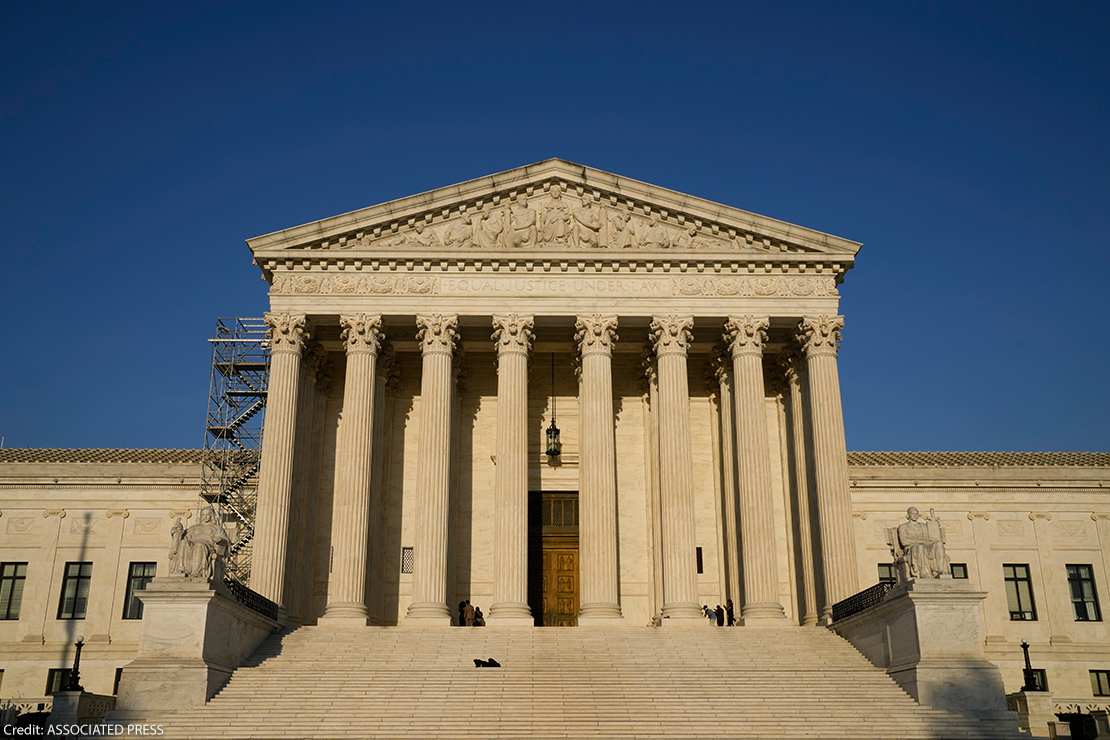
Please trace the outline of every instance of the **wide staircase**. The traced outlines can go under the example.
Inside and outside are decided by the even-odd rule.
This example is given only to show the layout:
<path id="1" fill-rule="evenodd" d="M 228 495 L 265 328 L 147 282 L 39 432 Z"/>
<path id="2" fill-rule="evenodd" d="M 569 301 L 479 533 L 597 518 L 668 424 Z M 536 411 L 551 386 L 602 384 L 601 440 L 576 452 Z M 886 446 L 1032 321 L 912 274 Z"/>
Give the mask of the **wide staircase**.
<path id="1" fill-rule="evenodd" d="M 394 628 L 333 629 L 305 627 L 272 635 L 204 708 L 162 718 L 167 738 L 402 738 L 409 740 L 435 738 L 873 738 L 888 740 L 967 738 L 1020 738 L 1029 736 L 945 711 L 922 708 L 840 637 L 822 628 L 705 628 L 457 628 L 437 630 Z M 495 658 L 501 668 L 475 668 L 474 658 Z"/>

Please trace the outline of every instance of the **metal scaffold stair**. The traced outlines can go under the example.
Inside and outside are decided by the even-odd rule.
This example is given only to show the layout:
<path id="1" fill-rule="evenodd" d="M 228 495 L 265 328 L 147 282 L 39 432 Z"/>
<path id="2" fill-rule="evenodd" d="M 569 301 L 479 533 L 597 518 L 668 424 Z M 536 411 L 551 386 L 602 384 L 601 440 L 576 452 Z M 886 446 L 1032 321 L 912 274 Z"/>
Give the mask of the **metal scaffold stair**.
<path id="1" fill-rule="evenodd" d="M 215 507 L 233 540 L 226 568 L 226 576 L 246 587 L 249 582 L 257 493 L 270 358 L 266 324 L 259 318 L 218 318 L 215 336 L 208 340 L 212 346 L 212 359 L 204 451 L 201 496 Z"/>

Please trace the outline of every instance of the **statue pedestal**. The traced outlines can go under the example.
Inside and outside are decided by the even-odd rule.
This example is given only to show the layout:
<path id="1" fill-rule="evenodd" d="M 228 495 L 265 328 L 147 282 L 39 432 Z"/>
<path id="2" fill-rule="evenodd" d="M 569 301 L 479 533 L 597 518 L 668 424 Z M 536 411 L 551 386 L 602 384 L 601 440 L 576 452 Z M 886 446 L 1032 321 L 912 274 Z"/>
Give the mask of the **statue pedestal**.
<path id="1" fill-rule="evenodd" d="M 1021 691 L 1007 695 L 1007 703 L 1017 711 L 1019 728 L 1029 733 L 1033 737 L 1047 738 L 1053 736 L 1050 732 L 1050 723 L 1058 721 L 1054 711 L 1053 693 L 1049 692 L 1029 692 Z"/>
<path id="2" fill-rule="evenodd" d="M 201 706 L 224 685 L 232 673 L 268 635 L 279 628 L 278 623 L 240 604 L 231 597 L 222 583 L 213 586 L 206 579 L 170 576 L 153 579 L 138 595 L 145 606 L 137 659 L 123 668 L 115 709 L 108 719 L 138 719 Z"/>
<path id="3" fill-rule="evenodd" d="M 922 705 L 960 712 L 968 716 L 1016 724 L 1016 713 L 1007 710 L 1004 686 L 999 668 L 985 659 L 984 644 L 979 605 L 987 593 L 974 590 L 968 581 L 948 579 L 917 579 L 900 584 L 888 593 L 881 604 L 834 623 L 831 628 L 850 642 L 875 665 L 884 669 L 909 694 Z"/>
<path id="4" fill-rule="evenodd" d="M 84 725 L 102 722 L 105 715 L 115 705 L 116 697 L 94 694 L 84 691 L 59 691 L 54 693 L 48 724 L 55 727 L 63 725 Z"/>

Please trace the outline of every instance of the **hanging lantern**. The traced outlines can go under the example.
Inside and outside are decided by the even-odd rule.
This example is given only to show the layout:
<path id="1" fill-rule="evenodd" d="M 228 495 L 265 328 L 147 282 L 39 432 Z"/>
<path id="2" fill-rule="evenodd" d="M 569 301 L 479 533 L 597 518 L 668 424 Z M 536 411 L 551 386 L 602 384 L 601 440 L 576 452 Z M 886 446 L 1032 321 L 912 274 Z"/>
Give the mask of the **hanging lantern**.
<path id="1" fill-rule="evenodd" d="M 561 453 L 560 431 L 556 425 L 556 401 L 554 385 L 555 381 L 554 370 L 554 353 L 552 353 L 551 360 L 552 386 L 552 417 L 550 425 L 546 431 L 546 455 L 553 460 L 559 457 Z"/>

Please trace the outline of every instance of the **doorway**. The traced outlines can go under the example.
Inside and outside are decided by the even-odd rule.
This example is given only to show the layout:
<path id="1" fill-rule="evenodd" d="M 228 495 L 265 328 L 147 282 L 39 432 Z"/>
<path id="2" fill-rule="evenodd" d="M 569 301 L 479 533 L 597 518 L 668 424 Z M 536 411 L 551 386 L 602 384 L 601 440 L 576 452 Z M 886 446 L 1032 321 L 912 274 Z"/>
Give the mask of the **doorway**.
<path id="1" fill-rule="evenodd" d="M 529 565 L 528 569 L 529 603 L 537 626 L 576 626 L 579 607 L 579 516 L 577 492 L 537 492 L 529 493 Z"/>

